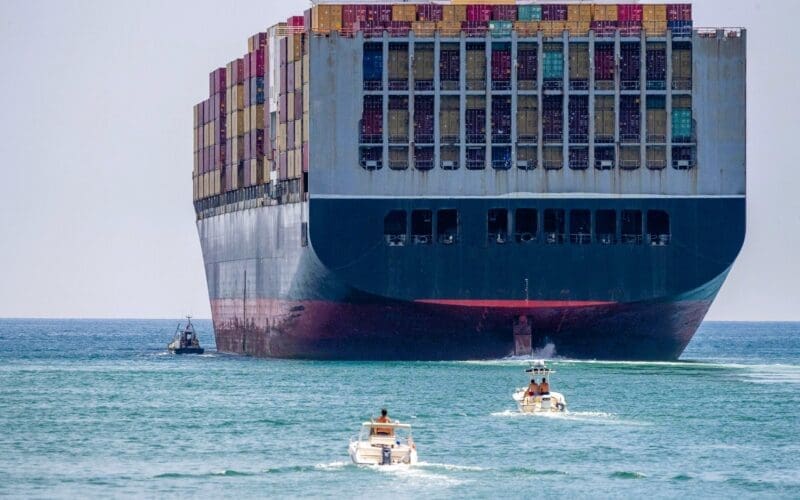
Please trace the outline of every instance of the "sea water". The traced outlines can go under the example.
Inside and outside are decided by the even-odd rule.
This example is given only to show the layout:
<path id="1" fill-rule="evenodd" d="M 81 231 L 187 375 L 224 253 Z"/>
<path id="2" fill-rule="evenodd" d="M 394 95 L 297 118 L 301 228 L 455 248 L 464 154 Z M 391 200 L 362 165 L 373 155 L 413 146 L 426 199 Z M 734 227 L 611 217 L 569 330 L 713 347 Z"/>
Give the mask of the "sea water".
<path id="1" fill-rule="evenodd" d="M 558 416 L 519 415 L 510 394 L 526 383 L 524 359 L 454 362 L 320 362 L 253 359 L 215 353 L 210 322 L 194 322 L 207 355 L 178 357 L 165 352 L 177 321 L 1 320 L 0 325 L 0 495 L 32 497 L 113 497 L 126 496 L 281 497 L 285 496 L 471 498 L 559 496 L 570 497 L 800 497 L 800 323 L 705 323 L 678 363 L 579 361 L 559 358 L 555 347 L 551 388 L 566 395 L 569 412 Z M 393 418 L 412 423 L 421 463 L 417 466 L 367 467 L 350 464 L 346 445 L 364 420 L 377 415 L 384 406 Z"/>

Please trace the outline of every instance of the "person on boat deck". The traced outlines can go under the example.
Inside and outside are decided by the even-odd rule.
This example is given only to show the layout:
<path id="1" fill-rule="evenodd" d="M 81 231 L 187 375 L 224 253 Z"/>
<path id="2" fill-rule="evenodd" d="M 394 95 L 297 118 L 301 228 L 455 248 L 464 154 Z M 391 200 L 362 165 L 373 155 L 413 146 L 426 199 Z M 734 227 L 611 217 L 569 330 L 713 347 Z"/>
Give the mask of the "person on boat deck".
<path id="1" fill-rule="evenodd" d="M 375 434 L 380 435 L 385 435 L 389 436 L 393 435 L 393 428 L 389 427 L 374 427 Z M 388 412 L 385 408 L 381 410 L 381 416 L 376 419 L 375 422 L 380 423 L 391 423 L 391 420 L 388 416 Z"/>
<path id="2" fill-rule="evenodd" d="M 535 397 L 539 395 L 539 387 L 537 383 L 536 384 L 535 379 L 531 379 L 531 381 L 527 389 L 525 394 L 526 398 L 531 398 Z"/>
<path id="3" fill-rule="evenodd" d="M 545 395 L 549 394 L 549 385 L 546 380 L 546 378 L 542 377 L 542 382 L 539 386 L 539 393 L 543 395 Z"/>

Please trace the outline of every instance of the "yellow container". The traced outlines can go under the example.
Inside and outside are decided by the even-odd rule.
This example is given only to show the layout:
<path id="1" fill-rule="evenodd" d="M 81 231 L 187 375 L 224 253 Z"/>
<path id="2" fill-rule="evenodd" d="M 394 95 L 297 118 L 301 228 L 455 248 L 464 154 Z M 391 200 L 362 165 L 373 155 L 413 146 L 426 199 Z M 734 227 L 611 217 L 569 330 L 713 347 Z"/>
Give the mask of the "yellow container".
<path id="1" fill-rule="evenodd" d="M 279 125 L 278 130 L 276 136 L 277 148 L 279 152 L 286 152 L 287 130 L 287 123 L 283 123 Z"/>
<path id="2" fill-rule="evenodd" d="M 572 4 L 568 6 L 568 21 L 585 21 L 590 22 L 592 19 L 592 6 L 588 4 Z"/>
<path id="3" fill-rule="evenodd" d="M 514 23 L 514 30 L 517 32 L 519 36 L 537 36 L 539 28 L 539 21 L 518 21 Z"/>
<path id="4" fill-rule="evenodd" d="M 287 93 L 287 116 L 289 120 L 294 119 L 295 113 L 295 109 L 294 92 Z"/>
<path id="5" fill-rule="evenodd" d="M 439 32 L 441 37 L 456 37 L 460 36 L 461 31 L 462 27 L 461 22 L 442 21 L 437 23 L 436 28 Z"/>
<path id="6" fill-rule="evenodd" d="M 392 21 L 401 21 L 412 22 L 417 20 L 416 15 L 416 5 L 394 4 L 396 5 L 392 5 Z"/>
<path id="7" fill-rule="evenodd" d="M 303 124 L 302 120 L 297 120 L 294 122 L 295 132 L 295 145 L 302 142 L 303 136 L 302 138 L 303 130 Z"/>
<path id="8" fill-rule="evenodd" d="M 594 5 L 593 19 L 596 21 L 618 21 L 618 5 Z"/>
<path id="9" fill-rule="evenodd" d="M 643 21 L 643 27 L 647 35 L 654 36 L 665 36 L 667 31 L 667 21 Z"/>
<path id="10" fill-rule="evenodd" d="M 650 5 L 643 5 L 643 20 L 646 22 L 667 21 L 666 4 L 652 4 Z"/>
<path id="11" fill-rule="evenodd" d="M 540 29 L 545 37 L 558 37 L 562 36 L 567 24 L 565 21 L 542 21 L 539 23 Z"/>
<path id="12" fill-rule="evenodd" d="M 310 110 L 310 104 L 309 89 L 308 84 L 305 84 L 303 88 L 303 111 L 304 115 L 308 114 Z"/>
<path id="13" fill-rule="evenodd" d="M 333 31 L 341 32 L 342 24 L 342 5 L 320 5 L 312 8 L 312 30 L 314 33 L 327 34 Z"/>
<path id="14" fill-rule="evenodd" d="M 566 21 L 566 29 L 569 31 L 570 35 L 588 35 L 590 28 L 590 21 Z"/>
<path id="15" fill-rule="evenodd" d="M 436 22 L 428 21 L 421 21 L 419 22 L 413 22 L 411 28 L 415 35 L 419 37 L 433 37 L 436 30 Z"/>
<path id="16" fill-rule="evenodd" d="M 242 132 L 246 133 L 250 131 L 252 122 L 251 119 L 252 111 L 252 107 L 248 106 L 244 109 L 243 116 L 244 114 L 243 123 L 244 127 Z"/>
<path id="17" fill-rule="evenodd" d="M 444 5 L 443 8 L 443 15 L 442 22 L 455 22 L 460 23 L 466 20 L 466 5 Z"/>
<path id="18" fill-rule="evenodd" d="M 296 63 L 294 66 L 294 73 L 295 91 L 301 90 L 303 82 L 303 63 Z"/>

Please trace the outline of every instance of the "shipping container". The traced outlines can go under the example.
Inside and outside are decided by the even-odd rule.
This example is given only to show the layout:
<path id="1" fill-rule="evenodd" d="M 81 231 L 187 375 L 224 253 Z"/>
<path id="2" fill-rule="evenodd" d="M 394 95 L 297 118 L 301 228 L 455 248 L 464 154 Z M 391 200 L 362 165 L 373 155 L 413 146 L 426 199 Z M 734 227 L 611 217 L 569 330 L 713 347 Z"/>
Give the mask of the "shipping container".
<path id="1" fill-rule="evenodd" d="M 486 100 L 484 96 L 468 95 L 466 102 L 467 107 L 465 112 L 466 122 L 466 142 L 472 144 L 486 143 Z"/>
<path id="2" fill-rule="evenodd" d="M 539 22 L 539 29 L 544 37 L 562 37 L 564 32 L 567 28 L 567 21 L 558 21 L 544 20 Z"/>
<path id="3" fill-rule="evenodd" d="M 512 150 L 511 146 L 492 146 L 491 150 L 492 156 L 491 160 L 492 162 L 492 168 L 502 170 L 506 170 L 512 168 Z"/>
<path id="4" fill-rule="evenodd" d="M 647 142 L 652 143 L 666 143 L 666 138 L 667 119 L 666 110 L 666 100 L 665 96 L 648 96 L 646 103 L 646 120 Z"/>
<path id="5" fill-rule="evenodd" d="M 414 115 L 413 119 L 414 129 L 414 142 L 420 144 L 430 144 L 434 143 L 434 97 L 429 95 L 416 95 L 414 101 Z"/>
<path id="6" fill-rule="evenodd" d="M 466 5 L 466 21 L 471 22 L 489 22 L 492 18 L 492 6 L 480 4 L 481 5 Z"/>
<path id="7" fill-rule="evenodd" d="M 566 21 L 568 18 L 568 10 L 567 5 L 563 4 L 550 4 L 548 5 L 542 5 L 541 17 L 543 21 Z"/>
<path id="8" fill-rule="evenodd" d="M 463 21 L 452 22 L 448 21 L 444 21 L 436 23 L 436 28 L 439 33 L 440 37 L 444 37 L 455 38 L 460 37 L 462 26 Z"/>
<path id="9" fill-rule="evenodd" d="M 389 148 L 389 168 L 393 170 L 404 170 L 408 168 L 409 150 L 408 146 L 393 146 Z"/>
<path id="10" fill-rule="evenodd" d="M 416 146 L 413 150 L 414 167 L 419 170 L 431 170 L 434 166 L 434 148 L 429 146 Z"/>
<path id="11" fill-rule="evenodd" d="M 388 119 L 389 135 L 389 143 L 404 143 L 408 142 L 409 120 L 409 100 L 407 96 L 395 96 L 389 96 L 389 115 Z"/>
<path id="12" fill-rule="evenodd" d="M 595 146 L 595 168 L 599 170 L 610 170 L 614 168 L 615 164 L 615 150 L 614 146 Z"/>
<path id="13" fill-rule="evenodd" d="M 691 108 L 672 108 L 672 134 L 673 142 L 687 142 L 691 141 L 692 135 L 692 112 Z"/>
<path id="14" fill-rule="evenodd" d="M 546 170 L 558 170 L 563 168 L 563 151 L 560 146 L 558 147 L 543 147 L 543 165 Z"/>
<path id="15" fill-rule="evenodd" d="M 467 147 L 466 152 L 466 168 L 471 170 L 484 169 L 486 166 L 486 148 L 482 146 L 478 147 Z"/>
<path id="16" fill-rule="evenodd" d="M 685 170 L 693 168 L 696 164 L 696 148 L 689 146 L 672 146 L 672 164 L 674 169 Z"/>
<path id="17" fill-rule="evenodd" d="M 366 13 L 366 21 L 377 23 L 385 23 L 393 20 L 393 5 L 379 4 L 377 5 L 368 5 Z"/>
<path id="18" fill-rule="evenodd" d="M 388 76 L 389 80 L 389 90 L 407 90 L 409 77 L 409 49 L 407 43 L 393 43 L 389 44 Z"/>
<path id="19" fill-rule="evenodd" d="M 617 28 L 619 32 L 621 37 L 637 37 L 641 36 L 643 27 L 642 21 L 617 21 Z"/>
<path id="20" fill-rule="evenodd" d="M 545 81 L 545 86 L 549 88 L 561 88 L 563 83 L 564 69 L 564 58 L 562 44 L 545 44 L 543 52 L 543 77 Z"/>
<path id="21" fill-rule="evenodd" d="M 462 32 L 465 36 L 470 37 L 484 37 L 487 35 L 489 26 L 488 22 L 476 21 L 464 21 L 462 24 Z"/>
<path id="22" fill-rule="evenodd" d="M 620 113 L 619 122 L 620 141 L 630 143 L 638 143 L 640 139 L 640 126 L 641 120 L 640 97 L 632 95 L 624 95 L 620 97 Z"/>
<path id="23" fill-rule="evenodd" d="M 587 43 L 571 43 L 569 46 L 569 60 L 570 90 L 588 90 L 589 80 L 589 48 Z"/>
<path id="24" fill-rule="evenodd" d="M 538 149 L 534 146 L 521 146 L 517 148 L 517 160 L 516 164 L 518 169 L 525 170 L 531 170 L 535 169 L 538 163 Z M 520 232 L 521 227 L 517 224 L 517 232 Z"/>
<path id="25" fill-rule="evenodd" d="M 617 5 L 594 5 L 593 19 L 596 21 L 618 21 L 618 9 Z"/>
<path id="26" fill-rule="evenodd" d="M 421 4 L 416 6 L 416 20 L 421 21 L 438 22 L 444 20 L 444 6 L 436 4 Z"/>
<path id="27" fill-rule="evenodd" d="M 363 86 L 364 90 L 382 90 L 383 66 L 383 46 L 379 43 L 365 43 L 363 54 Z"/>
<path id="28" fill-rule="evenodd" d="M 427 91 L 434 90 L 434 45 L 430 43 L 415 43 L 413 62 L 414 82 L 415 91 Z"/>
<path id="29" fill-rule="evenodd" d="M 622 90 L 636 90 L 640 89 L 640 77 L 641 63 L 640 44 L 637 42 L 623 42 L 620 46 L 621 53 L 620 60 L 620 85 Z"/>
<path id="30" fill-rule="evenodd" d="M 542 7 L 539 5 L 518 5 L 518 21 L 540 21 L 542 18 Z"/>
<path id="31" fill-rule="evenodd" d="M 538 137 L 538 100 L 537 96 L 525 95 L 518 96 L 517 109 L 517 143 L 533 144 L 537 143 Z"/>
<path id="32" fill-rule="evenodd" d="M 638 4 L 621 4 L 617 6 L 618 8 L 618 21 L 636 21 L 641 22 L 643 19 L 643 6 Z"/>
<path id="33" fill-rule="evenodd" d="M 451 44 L 441 43 L 440 60 L 440 82 L 441 90 L 458 90 L 460 86 L 460 48 L 458 44 Z"/>
<path id="34" fill-rule="evenodd" d="M 383 141 L 383 108 L 382 104 L 383 100 L 382 96 L 369 96 L 364 96 L 361 123 L 361 137 L 360 142 L 365 144 L 380 143 Z"/>
<path id="35" fill-rule="evenodd" d="M 507 21 L 512 22 L 517 20 L 517 5 L 512 5 L 503 4 L 499 5 L 492 5 L 492 20 L 499 21 Z"/>
<path id="36" fill-rule="evenodd" d="M 595 96 L 595 143 L 613 143 L 615 138 L 615 117 L 614 96 Z"/>
<path id="37" fill-rule="evenodd" d="M 384 36 L 385 27 L 385 23 L 381 22 L 359 21 L 353 24 L 353 30 L 356 32 L 360 32 L 364 38 L 378 38 Z"/>
<path id="38" fill-rule="evenodd" d="M 594 32 L 596 37 L 614 37 L 617 29 L 617 21 L 592 21 L 590 24 L 590 30 Z"/>
<path id="39" fill-rule="evenodd" d="M 674 42 L 672 50 L 672 90 L 691 90 L 692 86 L 692 50 L 691 43 L 681 42 Z"/>
<path id="40" fill-rule="evenodd" d="M 588 168 L 589 164 L 589 149 L 586 147 L 570 147 L 568 153 L 569 154 L 568 163 L 569 168 L 575 170 L 583 170 Z"/>
<path id="41" fill-rule="evenodd" d="M 435 36 L 436 27 L 436 23 L 431 21 L 419 21 L 411 23 L 411 29 L 415 34 L 416 38 L 429 38 Z"/>
<path id="42" fill-rule="evenodd" d="M 525 38 L 536 37 L 538 34 L 540 21 L 519 21 L 514 23 L 513 24 L 513 30 L 517 32 L 517 36 L 521 38 Z"/>
<path id="43" fill-rule="evenodd" d="M 647 43 L 646 62 L 647 84 L 647 90 L 666 90 L 666 45 L 663 43 Z"/>
<path id="44" fill-rule="evenodd" d="M 538 45 L 535 43 L 519 43 L 517 54 L 517 70 L 518 88 L 521 90 L 533 90 L 537 88 L 538 54 Z"/>
<path id="45" fill-rule="evenodd" d="M 417 21 L 417 6 L 408 4 L 395 4 L 391 6 L 392 12 L 391 19 L 395 21 L 405 21 L 410 22 Z"/>
<path id="46" fill-rule="evenodd" d="M 667 28 L 671 33 L 674 38 L 687 38 L 692 36 L 693 25 L 692 21 L 667 21 Z"/>
<path id="47" fill-rule="evenodd" d="M 388 32 L 389 37 L 407 37 L 412 29 L 412 24 L 419 24 L 417 23 L 408 22 L 402 21 L 392 21 L 384 23 L 385 30 Z M 417 35 L 420 36 L 425 36 L 423 32 L 418 32 Z M 433 36 L 431 32 L 431 34 L 427 36 Z"/>
<path id="48" fill-rule="evenodd" d="M 440 137 L 440 141 L 444 144 L 456 144 L 460 142 L 460 96 L 441 96 L 440 101 L 440 117 L 439 121 L 440 125 L 439 129 Z"/>
<path id="49" fill-rule="evenodd" d="M 543 110 L 542 117 L 543 139 L 545 143 L 561 143 L 563 140 L 564 123 L 563 116 L 563 97 L 560 95 L 545 95 L 543 98 Z"/>
<path id="50" fill-rule="evenodd" d="M 620 146 L 620 156 L 619 167 L 622 169 L 628 170 L 639 169 L 641 162 L 641 149 L 637 146 Z"/>
<path id="51" fill-rule="evenodd" d="M 455 170 L 459 168 L 460 164 L 460 148 L 449 146 L 442 146 L 440 152 L 440 165 L 443 170 Z"/>
<path id="52" fill-rule="evenodd" d="M 648 169 L 659 170 L 666 167 L 666 146 L 648 146 L 646 149 L 646 165 Z"/>
<path id="53" fill-rule="evenodd" d="M 316 5 L 312 10 L 312 32 L 322 34 L 327 34 L 333 32 L 342 32 L 342 11 L 343 7 L 340 5 L 324 5 Z"/>
<path id="54" fill-rule="evenodd" d="M 495 43 L 492 45 L 491 68 L 492 90 L 511 90 L 512 62 L 511 53 L 511 45 L 508 43 Z"/>
<path id="55" fill-rule="evenodd" d="M 568 104 L 569 141 L 573 143 L 588 143 L 589 139 L 589 117 L 588 96 L 582 95 L 574 95 L 570 97 Z"/>
<path id="56" fill-rule="evenodd" d="M 466 48 L 466 82 L 467 90 L 484 90 L 486 87 L 486 55 L 484 43 L 467 43 Z"/>
<path id="57" fill-rule="evenodd" d="M 567 20 L 572 21 L 580 21 L 589 22 L 593 20 L 592 13 L 592 5 L 588 4 L 569 4 L 567 12 Z"/>
<path id="58" fill-rule="evenodd" d="M 613 89 L 614 81 L 615 62 L 614 49 L 614 43 L 595 43 L 595 85 L 597 90 L 606 90 Z"/>
<path id="59" fill-rule="evenodd" d="M 666 8 L 666 17 L 668 21 L 692 21 L 692 4 L 668 4 Z"/>
<path id="60" fill-rule="evenodd" d="M 659 36 L 665 36 L 668 29 L 668 21 L 643 21 L 642 24 L 647 35 L 652 37 Z"/>
<path id="61" fill-rule="evenodd" d="M 442 22 L 451 23 L 457 23 L 459 24 L 467 20 L 467 5 L 444 5 L 442 9 Z"/>
<path id="62" fill-rule="evenodd" d="M 494 20 L 489 22 L 489 31 L 491 36 L 495 38 L 506 38 L 510 37 L 513 29 L 513 21 L 508 21 Z"/>
<path id="63" fill-rule="evenodd" d="M 499 144 L 511 144 L 511 139 L 512 118 L 511 107 L 511 96 L 494 96 L 491 101 L 492 115 L 491 113 L 492 142 Z"/>

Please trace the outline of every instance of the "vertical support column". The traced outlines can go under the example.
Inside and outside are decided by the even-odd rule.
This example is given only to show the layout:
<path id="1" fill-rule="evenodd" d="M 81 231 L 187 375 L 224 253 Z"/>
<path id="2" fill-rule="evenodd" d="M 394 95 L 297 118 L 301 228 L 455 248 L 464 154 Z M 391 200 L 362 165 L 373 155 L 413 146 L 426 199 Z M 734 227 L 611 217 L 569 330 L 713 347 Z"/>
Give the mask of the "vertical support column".
<path id="1" fill-rule="evenodd" d="M 440 35 L 438 29 L 434 36 L 434 99 L 434 158 L 434 167 L 437 168 L 441 165 L 441 155 L 440 146 L 441 142 L 440 131 L 440 104 L 441 90 L 440 79 L 441 81 L 440 70 L 441 67 L 440 62 Z"/>
<path id="2" fill-rule="evenodd" d="M 589 128 L 588 138 L 589 144 L 589 155 L 588 153 L 589 168 L 593 169 L 595 164 L 595 135 L 596 131 L 595 126 L 595 41 L 595 35 L 594 31 L 589 31 L 588 51 L 589 63 L 589 83 L 588 90 L 589 94 L 588 98 Z"/>
<path id="3" fill-rule="evenodd" d="M 646 101 L 647 97 L 647 84 L 646 61 L 647 39 L 645 30 L 643 28 L 640 34 L 640 70 L 639 74 L 640 88 L 640 167 L 646 167 L 647 121 L 646 119 L 647 115 Z"/>
<path id="4" fill-rule="evenodd" d="M 459 168 L 466 168 L 466 145 L 467 141 L 466 130 L 466 58 L 466 42 L 463 30 L 460 34 L 459 49 L 459 102 L 459 142 L 460 146 L 459 161 Z"/>
<path id="5" fill-rule="evenodd" d="M 492 126 L 491 128 L 492 119 L 492 39 L 487 31 L 485 38 L 486 80 L 485 104 L 486 106 L 486 149 L 485 156 L 490 168 L 492 165 Z"/>
<path id="6" fill-rule="evenodd" d="M 544 95 L 543 84 L 544 80 L 543 73 L 544 69 L 543 56 L 543 41 L 542 32 L 538 30 L 537 35 L 537 98 L 538 102 L 537 111 L 538 117 L 537 121 L 538 125 L 537 152 L 537 166 L 544 169 L 543 154 L 543 93 Z"/>
<path id="7" fill-rule="evenodd" d="M 672 31 L 668 29 L 666 39 L 666 97 L 665 101 L 666 121 L 666 168 L 671 169 L 672 165 L 672 92 L 672 79 L 673 75 L 672 58 Z"/>
<path id="8" fill-rule="evenodd" d="M 563 83 L 562 116 L 562 166 L 565 170 L 569 168 L 569 144 L 570 140 L 569 117 L 569 100 L 570 92 L 569 77 L 570 73 L 569 54 L 569 31 L 565 30 L 562 34 L 562 56 L 564 60 Z"/>
<path id="9" fill-rule="evenodd" d="M 382 40 L 382 54 L 383 59 L 382 66 L 382 85 L 383 131 L 383 167 L 389 167 L 389 149 L 388 145 L 390 141 L 389 137 L 388 118 L 389 112 L 388 71 L 389 52 L 388 37 L 384 36 Z"/>
<path id="10" fill-rule="evenodd" d="M 615 118 L 614 140 L 615 150 L 615 163 L 618 169 L 621 161 L 620 156 L 620 101 L 621 77 L 620 72 L 621 50 L 620 33 L 618 29 L 615 33 L 614 48 L 614 96 Z"/>
<path id="11" fill-rule="evenodd" d="M 511 155 L 511 168 L 516 168 L 517 162 L 517 150 L 518 138 L 517 123 L 518 101 L 518 93 L 517 76 L 518 70 L 517 66 L 518 56 L 518 39 L 516 30 L 512 30 L 511 35 L 511 136 L 512 146 Z"/>
<path id="12" fill-rule="evenodd" d="M 415 52 L 415 35 L 412 30 L 409 35 L 408 44 L 408 87 L 409 91 L 408 95 L 409 117 L 409 166 L 413 165 L 416 169 L 414 150 L 415 140 L 415 117 L 414 113 L 415 107 L 415 102 L 414 73 L 413 75 Z"/>

